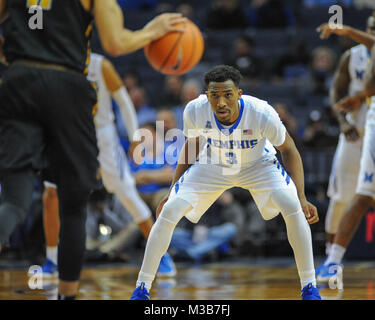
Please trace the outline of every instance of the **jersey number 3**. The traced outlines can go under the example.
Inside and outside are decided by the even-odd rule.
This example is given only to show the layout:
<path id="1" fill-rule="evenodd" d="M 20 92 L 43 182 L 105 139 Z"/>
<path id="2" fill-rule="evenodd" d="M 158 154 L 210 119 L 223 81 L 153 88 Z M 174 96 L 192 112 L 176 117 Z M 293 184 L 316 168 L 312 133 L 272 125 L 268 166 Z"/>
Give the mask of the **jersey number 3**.
<path id="1" fill-rule="evenodd" d="M 52 5 L 53 0 L 27 0 L 27 7 L 29 8 L 33 6 L 39 6 L 44 10 L 50 10 Z"/>

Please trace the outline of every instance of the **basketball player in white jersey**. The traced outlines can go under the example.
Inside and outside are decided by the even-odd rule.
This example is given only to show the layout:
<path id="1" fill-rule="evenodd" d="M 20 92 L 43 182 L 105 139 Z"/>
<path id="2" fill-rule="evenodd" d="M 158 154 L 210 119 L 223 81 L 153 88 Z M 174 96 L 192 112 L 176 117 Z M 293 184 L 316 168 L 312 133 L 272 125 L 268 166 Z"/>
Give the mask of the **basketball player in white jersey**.
<path id="1" fill-rule="evenodd" d="M 131 151 L 141 138 L 137 135 L 138 123 L 134 106 L 120 78 L 111 62 L 101 55 L 92 53 L 90 57 L 90 63 L 88 69 L 88 80 L 96 84 L 98 95 L 98 106 L 94 119 L 99 153 L 98 157 L 102 181 L 107 191 L 116 195 L 122 204 L 130 213 L 146 239 L 147 239 L 153 224 L 153 219 L 150 210 L 140 197 L 136 188 L 135 180 L 131 174 L 127 157 L 121 144 L 116 130 L 114 113 L 112 109 L 112 98 L 116 101 L 120 109 L 122 118 L 126 126 L 129 138 L 132 143 Z M 49 277 L 57 274 L 57 251 L 59 223 L 56 185 L 48 181 L 44 181 L 45 191 L 43 196 L 44 208 L 44 226 L 46 242 L 46 250 L 47 262 L 42 267 L 43 275 Z M 176 272 L 174 264 L 170 256 L 166 252 L 161 261 L 158 274 L 165 276 L 174 276 Z"/>
<path id="2" fill-rule="evenodd" d="M 345 35 L 366 46 L 372 48 L 371 53 L 370 63 L 366 71 L 365 78 L 364 88 L 353 95 L 342 98 L 335 106 L 340 112 L 352 112 L 360 109 L 366 100 L 369 107 L 366 118 L 359 172 L 357 179 L 355 194 L 345 208 L 344 212 L 341 219 L 328 256 L 320 270 L 317 279 L 322 282 L 333 280 L 341 280 L 342 274 L 342 260 L 345 254 L 346 250 L 356 231 L 363 216 L 374 202 L 375 196 L 375 149 L 374 145 L 375 137 L 375 100 L 373 96 L 375 95 L 375 37 L 372 33 L 368 33 L 343 25 L 341 29 L 331 29 L 327 23 L 319 27 L 318 30 L 321 34 L 321 38 L 326 39 L 333 33 L 339 35 Z M 375 24 L 374 19 L 375 15 L 373 13 L 371 28 L 374 33 Z"/>
<path id="3" fill-rule="evenodd" d="M 316 300 L 321 299 L 316 286 L 311 234 L 309 224 L 319 221 L 316 208 L 306 200 L 304 189 L 304 176 L 301 158 L 298 151 L 276 112 L 267 102 L 248 95 L 243 95 L 239 86 L 241 75 L 237 69 L 229 66 L 220 65 L 207 72 L 204 79 L 207 86 L 206 95 L 201 95 L 187 104 L 184 113 L 184 134 L 188 138 L 182 150 L 169 194 L 167 199 L 163 200 L 158 210 L 160 214 L 151 231 L 146 247 L 145 254 L 135 289 L 131 298 L 135 300 L 149 299 L 151 286 L 161 257 L 167 251 L 175 226 L 183 216 L 196 224 L 200 218 L 211 205 L 224 191 L 233 187 L 241 187 L 250 191 L 264 219 L 272 219 L 281 212 L 286 224 L 288 239 L 293 249 L 301 285 L 303 299 Z M 280 150 L 286 171 L 275 157 L 276 151 L 273 146 Z"/>
<path id="4" fill-rule="evenodd" d="M 328 255 L 332 243 L 345 208 L 355 193 L 360 164 L 359 161 L 361 154 L 366 116 L 368 109 L 367 103 L 365 101 L 360 108 L 352 112 L 347 113 L 343 113 L 336 110 L 335 105 L 343 98 L 347 96 L 352 96 L 364 89 L 365 73 L 370 60 L 370 47 L 360 44 L 346 51 L 342 56 L 338 67 L 336 71 L 330 93 L 330 100 L 340 126 L 340 132 L 339 141 L 333 161 L 331 174 L 328 189 L 328 196 L 330 200 L 325 222 L 325 230 L 327 235 L 326 254 Z M 367 22 L 367 33 L 375 35 L 375 19 L 371 15 Z M 318 276 L 324 263 L 315 270 Z"/>

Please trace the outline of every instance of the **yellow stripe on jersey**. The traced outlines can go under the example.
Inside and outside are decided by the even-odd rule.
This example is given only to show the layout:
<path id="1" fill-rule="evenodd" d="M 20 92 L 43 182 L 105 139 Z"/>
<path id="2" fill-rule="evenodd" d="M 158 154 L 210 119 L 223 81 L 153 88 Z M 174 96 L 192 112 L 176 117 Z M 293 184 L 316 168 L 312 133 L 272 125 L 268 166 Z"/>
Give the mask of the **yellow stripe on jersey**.
<path id="1" fill-rule="evenodd" d="M 50 10 L 52 6 L 52 1 L 54 0 L 27 0 L 27 7 L 35 6 L 39 6 L 43 9 L 46 10 Z"/>
<path id="2" fill-rule="evenodd" d="M 92 110 L 92 115 L 95 116 L 98 110 L 98 104 L 95 104 Z"/>
<path id="3" fill-rule="evenodd" d="M 92 52 L 91 45 L 90 37 L 93 27 L 93 23 L 89 24 L 86 30 L 85 35 L 88 39 L 88 45 L 87 56 L 85 64 L 84 74 L 87 75 L 88 73 L 88 69 L 90 62 L 90 57 Z"/>

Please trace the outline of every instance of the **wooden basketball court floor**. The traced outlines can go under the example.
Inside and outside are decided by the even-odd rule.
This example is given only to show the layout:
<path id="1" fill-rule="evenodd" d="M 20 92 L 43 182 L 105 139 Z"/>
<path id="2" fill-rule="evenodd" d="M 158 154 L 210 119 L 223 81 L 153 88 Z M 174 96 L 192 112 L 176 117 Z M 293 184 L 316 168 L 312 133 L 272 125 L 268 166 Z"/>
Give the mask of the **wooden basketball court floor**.
<path id="1" fill-rule="evenodd" d="M 272 262 L 264 260 L 268 262 L 253 262 L 245 261 L 195 265 L 187 264 L 177 264 L 178 272 L 174 278 L 170 279 L 157 278 L 154 282 L 151 292 L 152 299 L 159 300 L 300 300 L 300 286 L 294 261 Z M 80 289 L 78 299 L 85 300 L 128 300 L 133 290 L 139 270 L 139 266 L 132 264 L 116 264 L 92 267 L 85 267 L 82 273 Z M 324 300 L 375 300 L 375 262 L 351 262 L 344 265 L 343 290 L 320 286 L 320 292 Z M 42 279 L 43 289 L 31 289 L 29 285 L 30 279 L 27 274 L 27 269 L 4 269 L 0 270 L 0 300 L 55 300 L 57 289 L 57 280 Z"/>

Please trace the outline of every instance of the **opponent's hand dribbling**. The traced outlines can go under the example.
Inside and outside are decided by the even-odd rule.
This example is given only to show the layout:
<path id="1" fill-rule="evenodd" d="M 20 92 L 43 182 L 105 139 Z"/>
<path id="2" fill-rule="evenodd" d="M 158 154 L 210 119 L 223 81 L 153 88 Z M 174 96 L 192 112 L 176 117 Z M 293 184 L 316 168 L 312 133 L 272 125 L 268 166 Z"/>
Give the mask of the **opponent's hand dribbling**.
<path id="1" fill-rule="evenodd" d="M 319 217 L 318 215 L 317 208 L 312 204 L 305 199 L 307 198 L 301 198 L 300 201 L 302 209 L 309 224 L 313 224 L 319 221 Z"/>
<path id="2" fill-rule="evenodd" d="M 184 32 L 184 28 L 175 26 L 177 24 L 185 22 L 187 20 L 179 13 L 164 13 L 157 16 L 144 26 L 143 30 L 148 30 L 152 32 L 152 40 L 156 40 L 162 37 L 169 32 Z"/>

